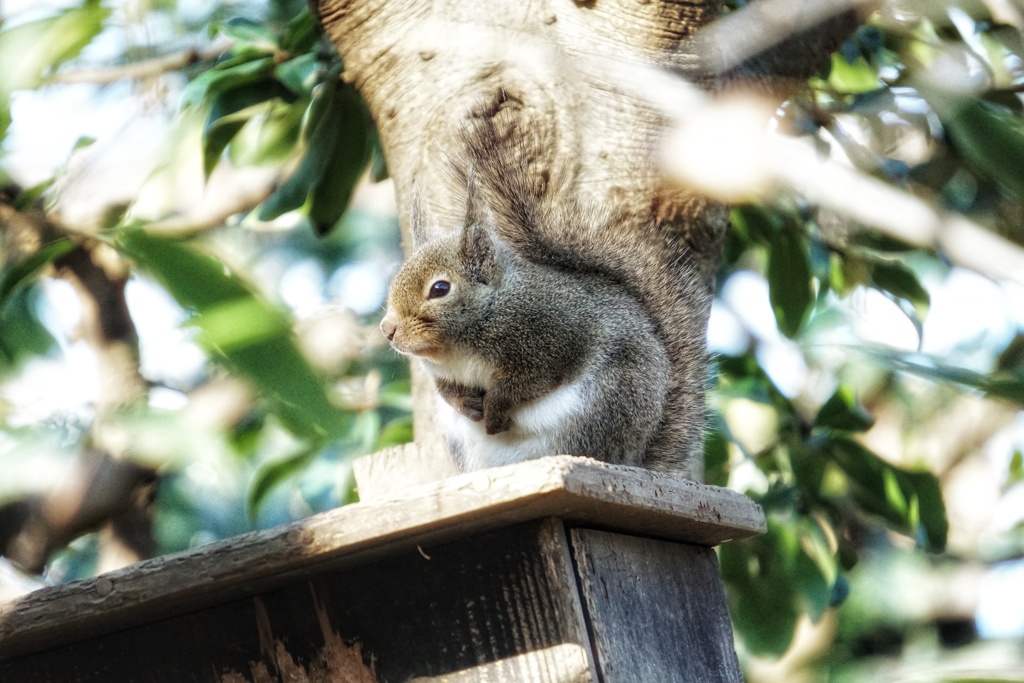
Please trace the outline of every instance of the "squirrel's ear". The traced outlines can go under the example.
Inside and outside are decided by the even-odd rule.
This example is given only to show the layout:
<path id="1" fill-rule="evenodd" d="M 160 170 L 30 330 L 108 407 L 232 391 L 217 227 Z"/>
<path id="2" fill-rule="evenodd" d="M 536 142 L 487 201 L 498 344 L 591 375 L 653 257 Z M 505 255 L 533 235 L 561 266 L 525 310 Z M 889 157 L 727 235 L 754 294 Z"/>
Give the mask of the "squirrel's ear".
<path id="1" fill-rule="evenodd" d="M 468 167 L 466 176 L 467 184 L 467 203 L 466 216 L 460 242 L 460 259 L 466 267 L 470 278 L 482 284 L 496 284 L 501 274 L 496 248 L 493 223 L 493 215 L 483 196 L 472 167 Z"/>
<path id="2" fill-rule="evenodd" d="M 414 248 L 418 248 L 430 241 L 433 231 L 437 228 L 437 223 L 423 198 L 421 183 L 417 180 L 413 180 L 409 209 L 410 229 Z"/>

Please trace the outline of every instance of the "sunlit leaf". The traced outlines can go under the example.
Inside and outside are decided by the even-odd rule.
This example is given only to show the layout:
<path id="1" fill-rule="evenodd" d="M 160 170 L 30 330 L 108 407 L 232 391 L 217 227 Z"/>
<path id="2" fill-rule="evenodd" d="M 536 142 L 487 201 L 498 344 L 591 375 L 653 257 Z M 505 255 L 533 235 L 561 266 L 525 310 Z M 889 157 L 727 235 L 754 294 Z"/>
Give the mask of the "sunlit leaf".
<path id="1" fill-rule="evenodd" d="M 203 333 L 202 337 L 206 344 L 226 356 L 238 350 L 261 342 L 266 339 L 289 334 L 287 322 L 282 315 L 272 314 L 266 302 L 256 297 L 240 297 L 205 307 L 193 322 Z"/>
<path id="2" fill-rule="evenodd" d="M 823 404 L 814 420 L 815 426 L 848 431 L 864 431 L 870 428 L 874 422 L 871 417 L 856 400 L 851 388 L 845 385 L 839 387 L 827 401 Z"/>
<path id="3" fill-rule="evenodd" d="M 0 64 L 5 65 L 0 78 L 0 100 L 6 100 L 13 90 L 39 87 L 43 82 L 44 77 L 61 63 L 75 56 L 98 35 L 111 11 L 97 0 L 90 0 L 79 7 L 65 10 L 51 17 L 21 24 L 0 32 Z"/>
<path id="4" fill-rule="evenodd" d="M 411 394 L 411 383 L 407 380 L 391 381 L 382 387 L 378 395 L 378 401 L 379 405 L 410 412 L 414 409 Z"/>
<path id="5" fill-rule="evenodd" d="M 1020 449 L 1016 449 L 1011 457 L 1008 469 L 1007 486 L 1012 486 L 1024 480 L 1024 453 Z"/>
<path id="6" fill-rule="evenodd" d="M 863 57 L 858 55 L 852 63 L 836 53 L 832 58 L 831 68 L 828 78 L 829 84 L 837 91 L 848 94 L 858 94 L 868 92 L 877 89 L 882 85 L 875 70 Z"/>
<path id="7" fill-rule="evenodd" d="M 250 83 L 219 92 L 214 98 L 203 133 L 203 146 L 204 174 L 208 177 L 220 159 L 226 147 L 251 117 L 259 113 L 267 113 L 270 109 L 269 100 L 276 96 L 275 82 L 269 79 Z"/>
<path id="8" fill-rule="evenodd" d="M 924 471 L 914 472 L 897 468 L 885 462 L 861 444 L 844 437 L 830 439 L 823 452 L 847 474 L 851 483 L 851 493 L 860 506 L 867 511 L 880 516 L 899 529 L 914 536 L 921 532 L 923 544 L 930 550 L 942 550 L 945 546 L 948 524 L 945 508 L 938 483 L 934 475 Z"/>
<path id="9" fill-rule="evenodd" d="M 121 232 L 117 242 L 119 249 L 162 283 L 181 306 L 193 314 L 192 323 L 206 334 L 200 335 L 200 342 L 232 369 L 247 377 L 267 396 L 273 400 L 282 418 L 292 430 L 320 439 L 336 437 L 346 428 L 348 420 L 328 399 L 324 382 L 313 370 L 299 351 L 292 337 L 290 324 L 279 310 L 257 294 L 218 260 L 171 239 L 149 235 L 139 228 Z"/>
<path id="10" fill-rule="evenodd" d="M 254 116 L 246 121 L 242 128 L 231 141 L 229 148 L 229 158 L 235 166 L 270 164 L 276 164 L 291 159 L 299 145 L 302 119 L 309 100 L 302 100 L 289 104 L 277 99 L 262 111 L 256 111 Z"/>

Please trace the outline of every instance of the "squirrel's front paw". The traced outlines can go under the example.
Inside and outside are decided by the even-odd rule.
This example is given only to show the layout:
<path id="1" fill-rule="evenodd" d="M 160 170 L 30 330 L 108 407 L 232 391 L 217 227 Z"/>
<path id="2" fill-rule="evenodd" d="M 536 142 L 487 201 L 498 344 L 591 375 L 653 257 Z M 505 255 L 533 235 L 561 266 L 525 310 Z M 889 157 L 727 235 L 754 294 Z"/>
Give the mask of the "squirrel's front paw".
<path id="1" fill-rule="evenodd" d="M 478 407 L 469 404 L 465 404 L 458 410 L 462 415 L 472 421 L 477 422 L 481 421 L 484 417 L 482 406 Z"/>
<path id="2" fill-rule="evenodd" d="M 473 393 L 464 395 L 458 401 L 453 404 L 459 413 L 472 421 L 477 422 L 481 421 L 484 417 L 484 391 L 478 391 Z"/>
<path id="3" fill-rule="evenodd" d="M 485 430 L 488 435 L 494 435 L 509 430 L 512 425 L 511 417 L 506 414 L 495 414 L 485 416 Z"/>

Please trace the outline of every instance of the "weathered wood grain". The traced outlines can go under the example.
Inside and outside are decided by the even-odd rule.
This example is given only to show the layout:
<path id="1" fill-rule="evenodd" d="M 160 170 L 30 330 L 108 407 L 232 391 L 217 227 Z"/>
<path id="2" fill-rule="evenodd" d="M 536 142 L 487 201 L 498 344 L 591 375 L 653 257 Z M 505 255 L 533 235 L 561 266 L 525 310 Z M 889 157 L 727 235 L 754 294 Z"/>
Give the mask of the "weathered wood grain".
<path id="1" fill-rule="evenodd" d="M 409 683 L 476 683 L 484 681 L 498 683 L 510 681 L 538 680 L 530 673 L 546 669 L 552 681 L 559 683 L 586 683 L 596 680 L 593 676 L 587 649 L 577 644 L 561 644 L 498 661 L 480 665 L 466 670 L 440 676 L 418 677 L 409 680 Z M 529 678 L 522 677 L 525 671 Z"/>
<path id="2" fill-rule="evenodd" d="M 273 681 L 341 683 L 403 683 L 407 681 L 458 683 L 525 681 L 540 683 L 585 683 L 597 681 L 564 525 L 556 519 L 521 524 L 468 538 L 406 551 L 357 567 L 328 572 L 269 591 L 20 658 L 0 662 L 0 680 L 22 683 L 123 683 L 129 681 L 164 683 L 229 683 Z"/>
<path id="3" fill-rule="evenodd" d="M 638 681 L 670 681 L 677 683 L 738 682 L 742 680 L 733 644 L 729 613 L 713 549 L 586 529 L 572 529 L 571 536 L 601 682 L 606 683 L 634 683 Z"/>
<path id="4" fill-rule="evenodd" d="M 362 503 L 323 513 L 299 522 L 210 544 L 185 553 L 158 558 L 88 580 L 46 588 L 0 607 L 0 659 L 182 613 L 274 588 L 331 568 L 356 565 L 390 553 L 475 534 L 524 521 L 555 517 L 595 526 L 702 545 L 711 545 L 760 533 L 765 529 L 761 508 L 738 493 L 646 471 L 566 456 L 559 456 L 463 475 L 408 490 L 393 498 Z"/>
<path id="5" fill-rule="evenodd" d="M 433 447 L 416 442 L 412 442 L 358 458 L 353 463 L 353 469 L 361 502 L 393 496 L 396 492 L 416 486 L 430 483 L 459 474 L 444 447 Z"/>

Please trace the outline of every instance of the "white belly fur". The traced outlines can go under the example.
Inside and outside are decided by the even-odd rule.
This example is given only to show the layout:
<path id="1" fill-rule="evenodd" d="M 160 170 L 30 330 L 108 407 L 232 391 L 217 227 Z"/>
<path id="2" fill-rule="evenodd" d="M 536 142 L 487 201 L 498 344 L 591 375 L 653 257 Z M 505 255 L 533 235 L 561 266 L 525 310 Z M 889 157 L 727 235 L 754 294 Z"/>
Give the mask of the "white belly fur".
<path id="1" fill-rule="evenodd" d="M 589 394 L 590 377 L 585 376 L 521 408 L 513 416 L 513 427 L 508 431 L 495 435 L 487 435 L 481 422 L 474 422 L 463 416 L 442 400 L 439 401 L 441 423 L 449 437 L 462 444 L 466 469 L 472 470 L 504 465 L 558 453 L 567 422 L 574 416 L 582 414 L 590 403 Z"/>
<path id="2" fill-rule="evenodd" d="M 492 386 L 494 369 L 482 359 L 474 355 L 466 354 L 452 354 L 439 361 L 421 359 L 421 363 L 427 373 L 434 377 L 472 387 L 481 387 L 487 390 Z"/>

